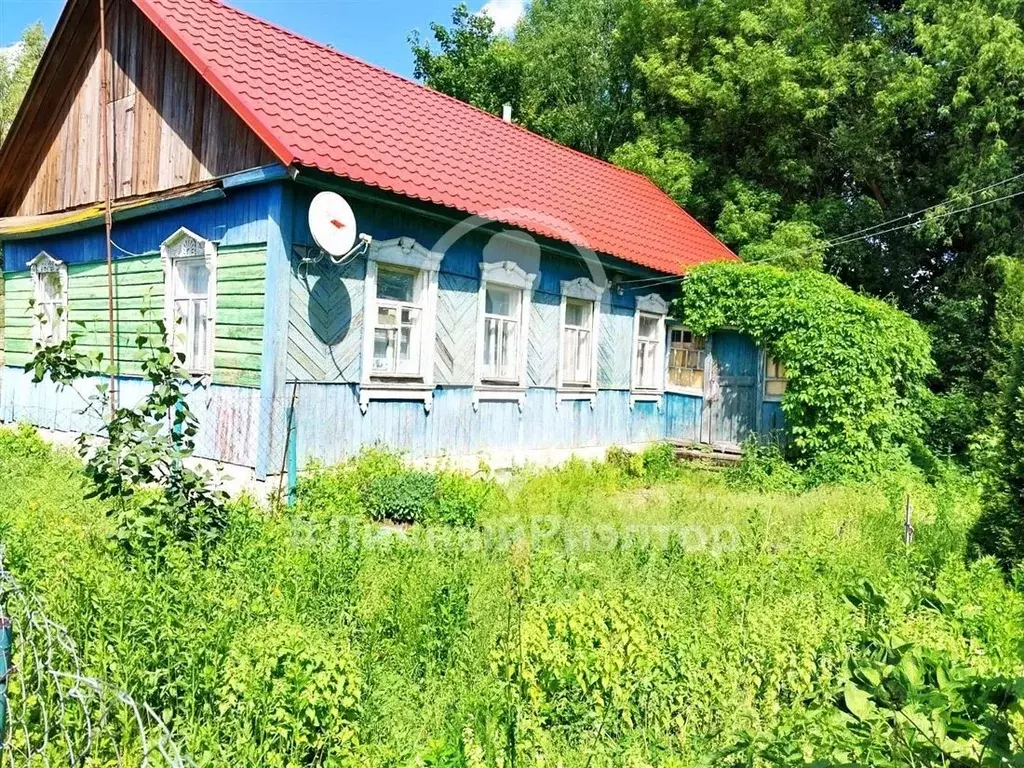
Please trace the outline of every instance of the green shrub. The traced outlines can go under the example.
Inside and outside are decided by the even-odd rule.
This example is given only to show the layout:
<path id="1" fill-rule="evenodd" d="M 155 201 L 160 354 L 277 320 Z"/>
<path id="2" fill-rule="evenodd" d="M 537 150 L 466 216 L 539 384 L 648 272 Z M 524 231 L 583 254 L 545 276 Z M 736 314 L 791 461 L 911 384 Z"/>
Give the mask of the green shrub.
<path id="1" fill-rule="evenodd" d="M 647 447 L 641 454 L 644 481 L 653 482 L 667 479 L 677 472 L 679 466 L 674 447 L 671 443 L 661 442 Z"/>
<path id="2" fill-rule="evenodd" d="M 492 494 L 497 494 L 498 490 L 495 483 L 473 478 L 461 473 L 452 471 L 441 471 L 436 476 L 435 498 L 430 513 L 430 520 L 444 524 L 470 526 L 475 524 Z"/>
<path id="3" fill-rule="evenodd" d="M 775 442 L 764 443 L 755 436 L 751 438 L 744 444 L 742 458 L 738 467 L 731 468 L 728 473 L 728 480 L 736 486 L 764 490 L 797 491 L 806 485 L 806 480 L 800 471 L 787 461 L 779 444 Z"/>
<path id="4" fill-rule="evenodd" d="M 662 442 L 647 446 L 641 453 L 635 453 L 617 446 L 610 447 L 606 453 L 605 462 L 628 478 L 634 478 L 646 483 L 650 483 L 671 478 L 679 470 L 679 464 L 675 454 L 675 447 L 670 443 Z"/>
<path id="5" fill-rule="evenodd" d="M 327 466 L 314 462 L 307 469 L 300 478 L 296 490 L 296 497 L 299 511 L 315 519 L 326 519 L 348 515 L 359 516 L 367 514 L 363 496 L 378 477 L 396 474 L 405 470 L 405 464 L 400 454 L 383 448 L 371 447 L 362 450 L 359 454 L 337 465 Z"/>
<path id="6" fill-rule="evenodd" d="M 332 467 L 313 464 L 299 481 L 297 492 L 299 513 L 321 521 L 339 516 L 352 515 L 365 516 L 373 520 L 388 520 L 405 523 L 432 522 L 454 525 L 474 525 L 486 504 L 502 495 L 496 483 L 447 469 L 431 472 L 412 470 L 407 467 L 400 454 L 377 448 L 369 448 L 347 461 Z"/>
<path id="7" fill-rule="evenodd" d="M 1000 442 L 996 455 L 997 466 L 992 469 L 985 510 L 972 532 L 972 541 L 981 553 L 995 556 L 1008 570 L 1024 558 L 1024 338 L 1017 338 L 1013 344 L 1009 371 L 1005 379 L 999 434 Z"/>
<path id="8" fill-rule="evenodd" d="M 223 694 L 219 709 L 232 751 L 246 755 L 252 765 L 264 765 L 276 768 L 311 765 L 336 765 L 358 748 L 357 724 L 361 709 L 362 680 L 355 657 L 347 644 L 314 629 L 284 622 L 276 621 L 242 632 L 231 645 L 223 673 Z"/>
<path id="9" fill-rule="evenodd" d="M 430 517 L 433 510 L 437 488 L 437 478 L 431 473 L 413 470 L 402 470 L 391 474 L 382 474 L 371 479 L 362 494 L 363 505 L 370 518 L 377 521 L 388 520 L 401 523 L 413 523 L 424 522 Z"/>
<path id="10" fill-rule="evenodd" d="M 834 470 L 864 473 L 863 467 L 879 464 L 878 454 L 922 432 L 921 416 L 926 377 L 934 370 L 928 336 L 913 319 L 884 302 L 856 294 L 833 277 L 814 271 L 789 272 L 773 267 L 720 262 L 691 269 L 675 304 L 676 313 L 697 333 L 707 334 L 726 326 L 740 329 L 787 366 L 790 381 L 781 404 L 789 433 L 787 444 L 801 464 L 807 465 L 826 455 Z"/>
<path id="11" fill-rule="evenodd" d="M 1013 721 L 1021 716 L 1024 679 L 981 674 L 942 649 L 926 647 L 900 636 L 888 626 L 894 617 L 916 610 L 937 618 L 953 610 L 939 593 L 884 595 L 866 580 L 848 590 L 848 600 L 867 624 L 846 657 L 843 673 L 835 678 L 826 698 L 802 711 L 788 727 L 767 738 L 744 737 L 732 752 L 734 763 L 721 756 L 723 765 L 751 765 L 754 757 L 774 765 L 805 765 L 809 743 L 815 756 L 834 755 L 834 761 L 815 764 L 887 766 L 952 765 L 977 768 L 1016 765 L 1020 760 L 1019 735 Z"/>

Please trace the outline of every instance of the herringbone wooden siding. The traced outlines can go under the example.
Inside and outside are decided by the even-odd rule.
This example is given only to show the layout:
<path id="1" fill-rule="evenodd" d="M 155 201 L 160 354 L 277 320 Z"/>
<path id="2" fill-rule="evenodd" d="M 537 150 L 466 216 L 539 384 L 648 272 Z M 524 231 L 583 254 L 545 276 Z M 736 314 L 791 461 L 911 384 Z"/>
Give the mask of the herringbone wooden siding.
<path id="1" fill-rule="evenodd" d="M 360 378 L 365 260 L 359 258 L 341 268 L 325 261 L 307 269 L 293 262 L 291 285 L 288 351 L 288 377 L 295 380 L 330 382 L 358 382 Z"/>
<path id="2" fill-rule="evenodd" d="M 527 356 L 527 372 L 530 385 L 537 387 L 557 387 L 557 370 L 560 345 L 560 298 L 536 292 L 533 297 L 529 333 L 529 346 Z"/>
<path id="3" fill-rule="evenodd" d="M 634 313 L 627 308 L 610 307 L 606 302 L 601 308 L 598 345 L 598 387 L 604 389 L 629 389 L 631 385 L 631 368 L 633 341 Z"/>
<path id="4" fill-rule="evenodd" d="M 292 266 L 288 378 L 307 381 L 359 383 L 361 371 L 364 260 L 359 259 L 342 268 L 321 263 L 307 270 Z M 444 386 L 472 386 L 475 380 L 476 350 L 478 326 L 478 280 L 441 271 L 438 280 L 435 349 L 435 383 Z M 550 388 L 556 387 L 560 350 L 560 296 L 537 291 L 533 296 L 528 340 L 527 379 L 528 386 Z M 609 389 L 629 389 L 633 341 L 633 310 L 608 306 L 607 302 L 602 306 L 598 337 L 598 386 Z"/>
<path id="5" fill-rule="evenodd" d="M 475 378 L 476 343 L 477 339 L 477 320 L 479 281 L 461 276 L 441 272 L 438 279 L 437 330 L 435 352 L 435 381 L 441 385 L 473 385 Z"/>

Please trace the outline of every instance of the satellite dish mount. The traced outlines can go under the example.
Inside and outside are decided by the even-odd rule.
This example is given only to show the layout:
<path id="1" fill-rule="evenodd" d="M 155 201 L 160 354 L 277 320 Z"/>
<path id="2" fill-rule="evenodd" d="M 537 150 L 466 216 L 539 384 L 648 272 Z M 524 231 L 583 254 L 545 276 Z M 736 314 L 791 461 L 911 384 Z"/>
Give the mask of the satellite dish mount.
<path id="1" fill-rule="evenodd" d="M 318 263 L 326 257 L 335 265 L 343 265 L 365 252 L 373 240 L 370 235 L 357 233 L 355 216 L 350 206 L 342 196 L 334 192 L 325 191 L 316 195 L 311 203 L 308 214 L 309 226 L 316 248 L 308 248 L 302 262 L 307 265 Z"/>

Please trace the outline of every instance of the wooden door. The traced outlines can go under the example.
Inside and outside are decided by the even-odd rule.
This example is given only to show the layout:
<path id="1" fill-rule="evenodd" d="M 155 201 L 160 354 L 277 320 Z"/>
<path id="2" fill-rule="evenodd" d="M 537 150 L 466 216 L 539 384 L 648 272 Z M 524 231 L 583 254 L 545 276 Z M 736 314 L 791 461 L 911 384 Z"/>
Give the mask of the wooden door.
<path id="1" fill-rule="evenodd" d="M 712 333 L 709 356 L 710 368 L 706 393 L 708 442 L 717 447 L 735 450 L 757 429 L 757 416 L 760 402 L 759 383 L 761 356 L 758 348 L 750 337 L 732 329 Z"/>

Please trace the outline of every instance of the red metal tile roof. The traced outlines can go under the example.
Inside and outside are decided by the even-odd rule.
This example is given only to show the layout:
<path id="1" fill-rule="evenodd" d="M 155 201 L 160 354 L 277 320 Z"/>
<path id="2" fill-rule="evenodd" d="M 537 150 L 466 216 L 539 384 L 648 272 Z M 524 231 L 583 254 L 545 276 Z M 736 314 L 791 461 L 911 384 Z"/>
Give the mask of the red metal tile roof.
<path id="1" fill-rule="evenodd" d="M 716 259 L 736 259 L 730 251 L 646 178 L 557 144 L 450 97 L 303 38 L 215 0 L 133 0 L 143 13 L 158 27 L 285 165 L 313 168 L 371 186 L 478 215 L 668 273 L 680 273 L 693 264 Z"/>

